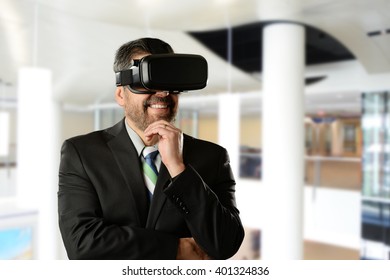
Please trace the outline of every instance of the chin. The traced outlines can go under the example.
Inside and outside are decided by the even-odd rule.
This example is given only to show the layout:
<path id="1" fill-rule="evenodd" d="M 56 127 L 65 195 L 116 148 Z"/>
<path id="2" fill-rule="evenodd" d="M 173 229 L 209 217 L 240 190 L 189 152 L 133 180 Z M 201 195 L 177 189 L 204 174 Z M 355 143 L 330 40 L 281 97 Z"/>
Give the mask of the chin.
<path id="1" fill-rule="evenodd" d="M 150 123 L 156 122 L 157 121 L 162 120 L 166 121 L 170 123 L 176 118 L 170 114 L 168 114 L 164 115 L 153 116 L 150 118 L 151 122 Z"/>

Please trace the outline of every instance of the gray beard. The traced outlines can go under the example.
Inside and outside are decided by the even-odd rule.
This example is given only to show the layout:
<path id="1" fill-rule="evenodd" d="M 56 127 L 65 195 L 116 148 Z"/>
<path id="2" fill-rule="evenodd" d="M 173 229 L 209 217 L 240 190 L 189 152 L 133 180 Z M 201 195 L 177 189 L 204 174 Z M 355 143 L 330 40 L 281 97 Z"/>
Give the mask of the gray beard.
<path id="1" fill-rule="evenodd" d="M 170 123 L 174 123 L 176 114 L 175 113 L 171 108 L 169 114 L 155 117 L 150 116 L 147 112 L 147 108 L 146 106 L 144 110 L 140 110 L 139 108 L 130 107 L 126 107 L 125 109 L 126 115 L 135 125 L 136 127 L 142 131 L 146 131 L 144 130 L 151 124 L 159 120 L 164 120 Z"/>

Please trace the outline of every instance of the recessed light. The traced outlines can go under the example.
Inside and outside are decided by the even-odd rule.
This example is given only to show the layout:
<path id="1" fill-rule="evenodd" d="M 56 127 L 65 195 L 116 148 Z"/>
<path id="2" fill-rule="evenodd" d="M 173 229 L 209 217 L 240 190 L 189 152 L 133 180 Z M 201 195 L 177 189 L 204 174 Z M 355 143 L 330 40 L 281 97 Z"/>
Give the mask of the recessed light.
<path id="1" fill-rule="evenodd" d="M 378 36 L 382 34 L 382 31 L 380 30 L 376 30 L 378 31 L 372 31 L 367 33 L 367 34 L 369 37 Z"/>

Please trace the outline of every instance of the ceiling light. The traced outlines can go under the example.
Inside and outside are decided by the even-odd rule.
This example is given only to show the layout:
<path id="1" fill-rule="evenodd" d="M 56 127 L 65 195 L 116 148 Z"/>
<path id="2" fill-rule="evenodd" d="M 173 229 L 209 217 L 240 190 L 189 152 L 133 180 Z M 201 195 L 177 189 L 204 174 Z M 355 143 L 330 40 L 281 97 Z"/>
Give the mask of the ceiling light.
<path id="1" fill-rule="evenodd" d="M 216 4 L 223 5 L 230 4 L 236 0 L 214 0 Z"/>

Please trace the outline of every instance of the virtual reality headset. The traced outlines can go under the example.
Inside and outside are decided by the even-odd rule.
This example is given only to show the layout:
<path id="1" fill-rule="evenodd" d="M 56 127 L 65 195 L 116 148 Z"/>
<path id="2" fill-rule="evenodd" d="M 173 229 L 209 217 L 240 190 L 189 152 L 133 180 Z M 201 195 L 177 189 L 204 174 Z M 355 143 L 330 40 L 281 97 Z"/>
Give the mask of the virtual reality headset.
<path id="1" fill-rule="evenodd" d="M 129 86 L 132 92 L 143 94 L 150 94 L 159 91 L 163 91 L 175 93 L 201 89 L 206 87 L 208 75 L 208 68 L 206 59 L 199 55 L 187 54 L 157 54 L 146 56 L 139 60 L 134 60 L 134 64 L 130 69 L 116 72 L 116 86 Z"/>

